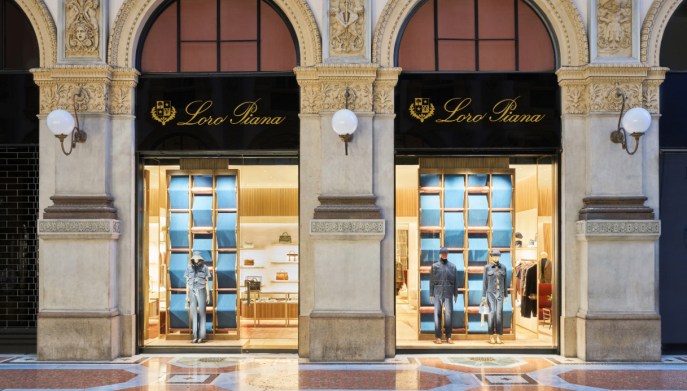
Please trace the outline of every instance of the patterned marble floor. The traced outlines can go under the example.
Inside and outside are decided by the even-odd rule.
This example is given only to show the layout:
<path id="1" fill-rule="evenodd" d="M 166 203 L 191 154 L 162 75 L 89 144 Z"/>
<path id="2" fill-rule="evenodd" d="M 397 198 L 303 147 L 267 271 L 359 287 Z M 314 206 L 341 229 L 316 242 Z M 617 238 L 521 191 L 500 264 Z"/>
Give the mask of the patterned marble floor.
<path id="1" fill-rule="evenodd" d="M 101 363 L 72 363 L 38 362 L 34 356 L 0 356 L 0 390 L 46 390 L 50 389 L 71 390 L 234 390 L 238 391 L 279 390 L 456 390 L 476 391 L 501 390 L 534 391 L 555 390 L 590 391 L 599 390 L 687 390 L 687 356 L 665 356 L 660 363 L 589 363 L 557 356 L 483 355 L 402 355 L 377 363 L 312 363 L 290 354 L 195 355 L 143 355 Z"/>

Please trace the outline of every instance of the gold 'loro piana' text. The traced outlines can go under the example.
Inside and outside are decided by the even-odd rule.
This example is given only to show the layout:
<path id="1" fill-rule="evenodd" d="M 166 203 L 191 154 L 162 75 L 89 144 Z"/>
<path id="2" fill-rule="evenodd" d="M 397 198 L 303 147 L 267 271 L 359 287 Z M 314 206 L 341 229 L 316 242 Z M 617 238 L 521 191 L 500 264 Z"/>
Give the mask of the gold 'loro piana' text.
<path id="1" fill-rule="evenodd" d="M 213 105 L 213 100 L 196 100 L 187 104 L 184 110 L 189 117 L 188 120 L 177 122 L 178 126 L 217 126 L 227 122 L 232 125 L 280 125 L 286 120 L 286 116 L 261 116 L 257 114 L 259 106 L 258 105 L 260 99 L 243 102 L 235 106 L 231 114 L 220 116 L 214 116 L 209 114 L 209 110 Z"/>
<path id="2" fill-rule="evenodd" d="M 472 98 L 452 98 L 445 102 L 444 109 L 448 114 L 445 118 L 436 119 L 436 123 L 476 123 L 484 121 L 488 121 L 494 123 L 539 123 L 545 118 L 545 114 L 533 114 L 517 113 L 518 104 L 516 103 L 519 97 L 504 99 L 494 104 L 490 112 L 480 113 L 475 113 L 468 111 L 472 102 Z"/>

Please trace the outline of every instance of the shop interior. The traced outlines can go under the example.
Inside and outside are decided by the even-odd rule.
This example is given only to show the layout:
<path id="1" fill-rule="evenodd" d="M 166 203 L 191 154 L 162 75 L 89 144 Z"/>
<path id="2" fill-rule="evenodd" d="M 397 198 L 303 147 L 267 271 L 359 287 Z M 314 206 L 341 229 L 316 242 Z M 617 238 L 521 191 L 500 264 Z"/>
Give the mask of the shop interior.
<path id="1" fill-rule="evenodd" d="M 228 159 L 180 159 L 165 161 L 146 159 L 143 174 L 144 199 L 142 269 L 143 320 L 142 341 L 144 347 L 229 347 L 258 350 L 296 350 L 298 341 L 298 277 L 299 273 L 298 238 L 298 165 L 290 159 L 243 159 L 238 162 Z M 201 344 L 192 344 L 189 310 L 185 304 L 186 286 L 184 275 L 193 251 L 201 253 L 211 273 L 209 283 L 210 299 L 206 309 L 207 340 Z"/>
<path id="2" fill-rule="evenodd" d="M 555 162 L 552 157 L 486 158 L 424 158 L 396 166 L 396 306 L 397 348 L 406 349 L 466 348 L 471 349 L 547 349 L 557 347 L 557 309 L 556 230 L 557 186 Z M 434 344 L 434 308 L 429 299 L 429 287 L 433 262 L 438 262 L 440 247 L 449 248 L 448 261 L 456 266 L 459 282 L 451 319 L 453 344 Z M 491 344 L 487 333 L 488 315 L 483 318 L 480 311 L 484 267 L 490 262 L 489 252 L 497 248 L 501 253 L 500 263 L 507 268 L 507 296 L 503 306 L 503 344 Z"/>

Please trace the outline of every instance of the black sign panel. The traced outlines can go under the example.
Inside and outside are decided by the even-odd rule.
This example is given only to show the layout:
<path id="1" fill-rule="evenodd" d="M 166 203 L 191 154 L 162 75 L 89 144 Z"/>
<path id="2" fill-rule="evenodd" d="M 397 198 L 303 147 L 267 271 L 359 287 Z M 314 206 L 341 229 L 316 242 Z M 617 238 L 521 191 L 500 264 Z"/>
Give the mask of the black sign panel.
<path id="1" fill-rule="evenodd" d="M 555 75 L 551 73 L 469 74 L 401 74 L 396 90 L 396 148 L 398 152 L 418 152 L 458 150 L 487 151 L 505 150 L 514 151 L 556 151 L 560 149 L 561 137 L 558 84 Z"/>
<path id="2" fill-rule="evenodd" d="M 138 151 L 211 151 L 234 150 L 297 150 L 299 143 L 299 90 L 295 76 L 232 75 L 222 76 L 174 77 L 144 76 L 139 79 L 136 103 L 136 143 Z"/>

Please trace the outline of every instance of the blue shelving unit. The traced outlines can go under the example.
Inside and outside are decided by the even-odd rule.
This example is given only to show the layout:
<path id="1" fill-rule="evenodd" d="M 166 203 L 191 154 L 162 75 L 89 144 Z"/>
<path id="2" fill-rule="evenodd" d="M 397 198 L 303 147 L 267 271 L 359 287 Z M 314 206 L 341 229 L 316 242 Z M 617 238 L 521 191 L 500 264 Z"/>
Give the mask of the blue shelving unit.
<path id="1" fill-rule="evenodd" d="M 168 174 L 169 217 L 168 238 L 169 247 L 168 262 L 168 315 L 167 332 L 190 333 L 190 325 L 188 311 L 185 307 L 186 282 L 184 277 L 190 254 L 194 251 L 200 251 L 212 273 L 209 283 L 210 291 L 210 301 L 206 310 L 207 332 L 216 337 L 223 334 L 238 337 L 238 324 L 237 301 L 238 297 L 237 242 L 238 205 L 237 200 L 237 175 L 233 172 L 214 172 L 210 171 L 198 174 L 177 172 Z"/>
<path id="2" fill-rule="evenodd" d="M 508 285 L 512 279 L 512 264 L 514 221 L 513 198 L 513 172 L 509 170 L 484 170 L 487 172 L 459 172 L 455 170 L 434 170 L 426 172 L 421 169 L 419 176 L 419 266 L 420 291 L 418 301 L 419 312 L 418 321 L 420 337 L 433 338 L 434 329 L 433 316 L 433 306 L 429 300 L 429 284 L 432 264 L 439 260 L 439 249 L 444 246 L 449 249 L 449 261 L 456 265 L 460 280 L 458 301 L 454 304 L 452 320 L 455 335 L 472 335 L 487 333 L 486 321 L 482 326 L 479 312 L 483 283 L 483 268 L 489 263 L 489 252 L 496 248 L 502 252 L 501 261 L 508 270 Z M 504 303 L 504 329 L 512 334 L 513 310 L 512 299 L 510 295 Z"/>

